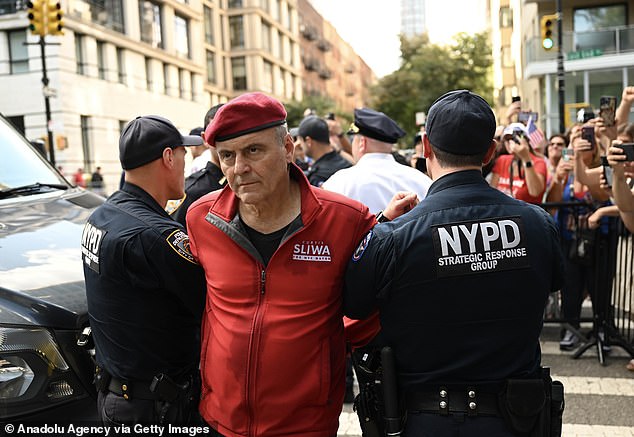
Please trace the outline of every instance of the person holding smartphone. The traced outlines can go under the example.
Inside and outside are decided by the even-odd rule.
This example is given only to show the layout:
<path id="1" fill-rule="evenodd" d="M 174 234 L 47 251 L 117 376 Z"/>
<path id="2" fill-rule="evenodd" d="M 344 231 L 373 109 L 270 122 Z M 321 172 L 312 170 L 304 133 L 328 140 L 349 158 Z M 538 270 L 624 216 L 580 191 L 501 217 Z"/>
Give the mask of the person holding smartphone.
<path id="1" fill-rule="evenodd" d="M 546 187 L 547 170 L 545 160 L 536 154 L 530 143 L 526 127 L 520 123 L 512 123 L 503 130 L 502 140 L 509 154 L 498 157 L 492 171 L 491 186 L 517 199 L 536 204 L 541 203 Z"/>
<path id="2" fill-rule="evenodd" d="M 634 174 L 634 161 L 628 161 L 623 149 L 623 143 L 634 143 L 634 123 L 629 124 L 619 126 L 617 139 L 613 141 L 612 145 L 608 150 L 607 158 L 609 165 L 613 168 L 612 187 L 612 191 L 614 202 L 619 212 L 620 217 L 626 227 L 630 232 L 634 232 L 634 189 L 631 187 Z M 627 370 L 634 371 L 634 358 L 626 366 Z M 632 95 L 634 98 L 634 86 L 632 90 Z"/>

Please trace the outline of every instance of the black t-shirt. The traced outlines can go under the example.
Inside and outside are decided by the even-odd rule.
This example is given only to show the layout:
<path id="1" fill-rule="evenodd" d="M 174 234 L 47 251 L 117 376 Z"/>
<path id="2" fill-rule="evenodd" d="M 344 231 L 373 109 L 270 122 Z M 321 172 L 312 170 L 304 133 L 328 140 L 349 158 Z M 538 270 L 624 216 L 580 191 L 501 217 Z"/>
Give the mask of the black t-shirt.
<path id="1" fill-rule="evenodd" d="M 292 223 L 278 230 L 268 234 L 261 233 L 250 227 L 240 218 L 241 225 L 243 225 L 250 240 L 264 260 L 265 265 L 267 265 L 270 259 L 276 250 L 278 248 L 283 237 Z"/>

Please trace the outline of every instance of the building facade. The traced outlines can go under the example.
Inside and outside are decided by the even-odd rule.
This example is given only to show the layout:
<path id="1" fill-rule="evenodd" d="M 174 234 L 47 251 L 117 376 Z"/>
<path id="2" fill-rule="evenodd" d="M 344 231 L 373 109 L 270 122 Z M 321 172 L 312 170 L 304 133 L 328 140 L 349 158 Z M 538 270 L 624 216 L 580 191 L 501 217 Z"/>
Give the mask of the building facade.
<path id="1" fill-rule="evenodd" d="M 634 81 L 634 6 L 631 1 L 595 0 L 591 2 L 583 0 L 562 0 L 562 44 L 564 79 L 564 123 L 566 129 L 575 121 L 578 108 L 589 106 L 598 111 L 600 97 L 605 95 L 616 96 L 619 102 L 623 88 Z M 556 22 L 553 27 L 555 46 L 549 50 L 542 48 L 541 21 L 543 16 L 556 14 L 555 2 L 543 0 L 490 0 L 491 23 L 499 23 L 493 29 L 493 55 L 497 59 L 495 81 L 498 115 L 504 115 L 513 95 L 521 95 L 523 107 L 539 113 L 538 123 L 548 136 L 560 131 L 559 93 L 557 68 L 558 38 Z M 629 121 L 634 121 L 634 114 L 630 113 Z"/>
<path id="2" fill-rule="evenodd" d="M 26 0 L 0 0 L 0 109 L 29 139 L 47 139 L 48 128 L 52 131 L 54 148 L 55 162 L 68 177 L 80 168 L 89 175 L 99 165 L 102 169 L 109 193 L 117 189 L 121 173 L 118 157 L 118 139 L 122 129 L 128 121 L 140 115 L 157 114 L 167 117 L 184 133 L 203 124 L 203 118 L 209 107 L 248 91 L 262 91 L 286 102 L 303 99 L 305 66 L 300 57 L 299 13 L 297 0 L 67 0 L 61 2 L 64 25 L 64 35 L 45 37 L 45 61 L 49 83 L 46 91 L 50 97 L 50 124 L 45 113 L 42 81 L 43 69 L 39 38 L 28 31 Z M 325 85 L 319 91 L 328 94 L 325 84 L 335 70 L 331 74 L 324 68 L 316 72 Z M 330 50 L 340 39 L 326 41 L 320 27 L 321 42 Z M 371 80 L 357 82 L 366 85 Z"/>
<path id="3" fill-rule="evenodd" d="M 341 38 L 331 23 L 324 19 L 312 5 L 309 0 L 298 0 L 300 44 L 301 60 L 304 69 L 303 78 L 303 91 L 305 95 L 328 97 L 334 101 L 338 109 L 351 114 L 354 108 L 369 106 L 369 89 L 377 80 L 376 75 L 365 62 L 346 41 Z"/>
<path id="4" fill-rule="evenodd" d="M 422 34 L 427 31 L 426 24 L 426 0 L 401 0 L 401 33 L 408 37 Z"/>

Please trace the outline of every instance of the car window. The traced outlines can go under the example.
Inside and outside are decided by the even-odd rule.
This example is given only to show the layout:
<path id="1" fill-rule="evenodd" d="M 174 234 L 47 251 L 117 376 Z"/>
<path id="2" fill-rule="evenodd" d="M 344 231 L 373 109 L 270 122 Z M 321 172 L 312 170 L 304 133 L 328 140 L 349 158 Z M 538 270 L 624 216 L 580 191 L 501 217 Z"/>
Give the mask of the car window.
<path id="1" fill-rule="evenodd" d="M 67 185 L 67 183 L 30 145 L 4 118 L 0 117 L 0 190 L 10 189 L 36 183 L 47 184 L 62 184 Z"/>

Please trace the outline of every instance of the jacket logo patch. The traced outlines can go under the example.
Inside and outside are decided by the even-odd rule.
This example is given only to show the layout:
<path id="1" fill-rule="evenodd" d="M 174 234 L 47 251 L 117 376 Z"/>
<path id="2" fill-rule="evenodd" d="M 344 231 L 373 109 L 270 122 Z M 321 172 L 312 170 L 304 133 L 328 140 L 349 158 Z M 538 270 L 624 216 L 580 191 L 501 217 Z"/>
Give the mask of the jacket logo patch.
<path id="1" fill-rule="evenodd" d="M 437 277 L 457 276 L 525 268 L 530 266 L 526 245 L 526 238 L 521 217 L 494 218 L 478 221 L 473 221 L 433 226 L 432 233 L 436 263 Z"/>
<path id="2" fill-rule="evenodd" d="M 355 262 L 359 260 L 368 246 L 371 239 L 373 235 L 373 231 L 371 229 L 366 235 L 352 255 L 352 261 Z"/>
<path id="3" fill-rule="evenodd" d="M 194 264 L 198 264 L 195 259 L 191 251 L 190 246 L 190 241 L 188 235 L 183 231 L 177 229 L 170 234 L 166 239 L 170 247 L 180 256 L 190 262 Z"/>
<path id="4" fill-rule="evenodd" d="M 331 262 L 331 255 L 329 247 L 324 241 L 303 241 L 294 245 L 292 258 L 293 260 L 304 261 Z"/>
<path id="5" fill-rule="evenodd" d="M 101 244 L 107 232 L 96 227 L 87 221 L 82 234 L 81 244 L 82 258 L 84 263 L 92 270 L 99 274 L 100 272 L 100 256 L 99 258 Z"/>

